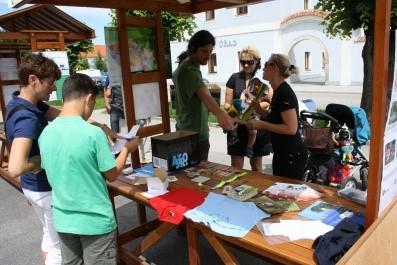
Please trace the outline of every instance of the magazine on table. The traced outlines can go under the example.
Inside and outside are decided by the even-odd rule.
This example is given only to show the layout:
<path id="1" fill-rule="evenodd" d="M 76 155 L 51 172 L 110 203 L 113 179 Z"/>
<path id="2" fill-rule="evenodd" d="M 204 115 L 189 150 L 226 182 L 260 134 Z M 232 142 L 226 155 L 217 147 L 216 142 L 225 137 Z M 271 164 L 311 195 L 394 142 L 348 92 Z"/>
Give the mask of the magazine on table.
<path id="1" fill-rule="evenodd" d="M 354 211 L 348 208 L 343 207 L 339 205 L 333 204 L 320 200 L 318 200 L 300 212 L 299 215 L 308 219 L 315 220 L 319 220 L 328 225 L 335 226 L 343 219 L 347 217 L 352 217 L 355 213 Z"/>
<path id="2" fill-rule="evenodd" d="M 346 188 L 339 190 L 338 191 L 338 196 L 343 197 L 347 199 L 351 200 L 358 203 L 362 205 L 366 205 L 367 201 L 367 191 L 364 191 L 353 188 L 346 187 Z"/>
<path id="3" fill-rule="evenodd" d="M 280 199 L 272 199 L 268 197 L 265 195 L 262 196 L 251 200 L 257 205 L 257 206 L 266 212 L 270 214 L 276 214 L 286 212 L 295 211 L 299 211 L 300 209 L 296 202 L 292 200 Z"/>

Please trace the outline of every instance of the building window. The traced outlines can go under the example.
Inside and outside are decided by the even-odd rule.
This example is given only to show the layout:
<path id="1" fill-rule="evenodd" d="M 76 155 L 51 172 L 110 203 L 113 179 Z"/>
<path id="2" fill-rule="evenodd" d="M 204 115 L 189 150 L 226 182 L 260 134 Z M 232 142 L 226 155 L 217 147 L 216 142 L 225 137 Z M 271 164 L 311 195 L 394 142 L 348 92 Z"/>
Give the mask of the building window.
<path id="1" fill-rule="evenodd" d="M 322 68 L 324 71 L 326 62 L 325 58 L 325 54 L 326 53 L 322 52 Z"/>
<path id="2" fill-rule="evenodd" d="M 215 14 L 214 10 L 209 10 L 211 11 L 206 11 L 205 13 L 205 17 L 206 21 L 213 20 L 215 19 Z"/>
<path id="3" fill-rule="evenodd" d="M 311 70 L 310 59 L 310 52 L 305 52 L 305 59 L 304 61 L 305 65 L 305 69 L 306 71 L 310 71 Z"/>
<path id="4" fill-rule="evenodd" d="M 304 10 L 307 10 L 308 8 L 308 3 L 309 1 L 308 0 L 304 0 Z"/>
<path id="5" fill-rule="evenodd" d="M 244 15 L 248 13 L 248 7 L 246 6 L 240 6 L 242 7 L 237 7 L 236 10 L 236 14 L 239 15 Z"/>
<path id="6" fill-rule="evenodd" d="M 217 73 L 217 62 L 216 53 L 212 53 L 208 62 L 208 72 L 211 73 Z"/>

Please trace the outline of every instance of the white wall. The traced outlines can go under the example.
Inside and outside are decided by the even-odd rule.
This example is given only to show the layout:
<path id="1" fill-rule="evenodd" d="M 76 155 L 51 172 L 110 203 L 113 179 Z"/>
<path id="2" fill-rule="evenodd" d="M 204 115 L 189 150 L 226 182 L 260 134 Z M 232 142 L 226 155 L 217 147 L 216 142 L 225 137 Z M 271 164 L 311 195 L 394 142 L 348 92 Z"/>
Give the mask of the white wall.
<path id="1" fill-rule="evenodd" d="M 216 45 L 214 51 L 217 56 L 217 73 L 208 73 L 208 66 L 201 66 L 203 77 L 210 81 L 224 85 L 232 73 L 237 72 L 239 68 L 237 54 L 242 47 L 249 44 L 254 45 L 259 49 L 262 57 L 262 64 L 267 60 L 271 53 L 279 52 L 287 54 L 290 48 L 294 46 L 293 53 L 297 56 L 296 58 L 302 77 L 311 75 L 325 75 L 321 72 L 322 66 L 322 50 L 326 51 L 329 57 L 328 66 L 329 64 L 328 83 L 333 85 L 348 84 L 361 85 L 363 77 L 361 53 L 363 42 L 343 41 L 337 38 L 328 38 L 324 32 L 324 27 L 320 25 L 321 19 L 312 17 L 303 19 L 299 19 L 287 25 L 280 25 L 281 20 L 289 15 L 303 10 L 303 0 L 276 0 L 248 5 L 248 15 L 235 16 L 236 8 L 215 10 L 215 21 L 204 21 L 205 13 L 196 15 L 197 30 L 208 29 L 216 38 Z M 176 58 L 187 46 L 186 42 L 172 42 L 171 47 L 173 69 L 176 69 Z M 303 55 L 306 50 L 311 52 L 312 64 L 312 73 L 304 72 Z M 309 7 L 313 7 L 318 1 L 309 0 Z M 261 69 L 257 75 L 262 76 Z"/>

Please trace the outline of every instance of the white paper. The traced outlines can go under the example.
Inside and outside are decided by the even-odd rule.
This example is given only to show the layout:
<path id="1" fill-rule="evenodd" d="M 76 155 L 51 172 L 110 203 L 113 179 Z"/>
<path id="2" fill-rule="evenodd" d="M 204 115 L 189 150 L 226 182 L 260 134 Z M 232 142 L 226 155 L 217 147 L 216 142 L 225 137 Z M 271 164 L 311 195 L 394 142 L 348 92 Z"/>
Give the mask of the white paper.
<path id="1" fill-rule="evenodd" d="M 3 86 L 3 94 L 5 106 L 10 102 L 12 98 L 12 94 L 16 91 L 20 90 L 20 86 L 18 85 L 6 85 L 8 86 Z"/>
<path id="2" fill-rule="evenodd" d="M 211 178 L 203 176 L 199 176 L 192 179 L 192 181 L 199 183 L 203 183 L 209 180 Z"/>
<path id="3" fill-rule="evenodd" d="M 16 58 L 0 58 L 0 76 L 1 80 L 5 81 L 6 80 L 18 80 L 17 66 L 17 62 Z"/>
<path id="4" fill-rule="evenodd" d="M 134 103 L 135 113 L 136 119 L 145 119 L 154 116 L 161 116 L 159 84 L 157 81 L 152 83 L 141 84 L 133 85 L 132 87 L 134 98 Z"/>
<path id="5" fill-rule="evenodd" d="M 320 221 L 313 221 L 291 220 L 280 220 L 280 223 L 276 223 L 262 222 L 261 225 L 261 229 L 266 236 L 275 236 L 279 235 L 286 236 L 292 241 L 302 239 L 310 239 L 314 240 L 319 236 L 324 234 L 334 229 L 333 227 L 325 224 Z"/>
<path id="6" fill-rule="evenodd" d="M 67 53 L 66 51 L 47 51 L 45 52 L 41 52 L 42 55 L 53 60 L 58 66 L 61 71 L 63 77 L 64 76 L 69 76 L 69 64 L 68 60 Z"/>
<path id="7" fill-rule="evenodd" d="M 134 125 L 127 134 L 119 134 L 119 135 L 128 139 L 133 139 L 136 135 L 141 126 L 142 125 Z"/>
<path id="8" fill-rule="evenodd" d="M 148 192 L 141 192 L 140 194 L 145 197 L 149 199 L 162 195 L 168 192 L 168 191 L 163 192 L 165 193 L 154 195 L 155 194 L 151 194 Z"/>
<path id="9" fill-rule="evenodd" d="M 115 142 L 112 144 L 111 144 L 110 148 L 113 155 L 120 153 L 125 144 L 129 141 L 125 139 L 123 139 L 117 138 L 116 142 Z M 119 134 L 119 136 L 129 139 L 131 139 L 131 140 L 135 138 L 138 131 L 140 127 L 140 125 L 136 125 L 131 128 L 131 130 L 126 134 Z"/>
<path id="10" fill-rule="evenodd" d="M 156 177 L 151 177 L 146 179 L 148 188 L 148 193 L 156 195 L 158 195 L 162 194 L 166 192 L 168 187 L 168 182 L 167 178 L 163 183 L 160 178 Z"/>

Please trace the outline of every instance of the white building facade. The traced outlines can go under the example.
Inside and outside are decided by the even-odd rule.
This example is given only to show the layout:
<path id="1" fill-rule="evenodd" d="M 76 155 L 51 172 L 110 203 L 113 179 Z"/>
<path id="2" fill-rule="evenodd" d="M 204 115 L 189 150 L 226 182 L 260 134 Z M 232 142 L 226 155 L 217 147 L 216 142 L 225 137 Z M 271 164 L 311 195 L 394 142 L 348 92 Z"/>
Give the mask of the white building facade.
<path id="1" fill-rule="evenodd" d="M 291 78 L 291 82 L 337 85 L 361 85 L 363 81 L 363 63 L 361 54 L 365 38 L 361 31 L 354 32 L 352 39 L 348 40 L 327 37 L 321 24 L 325 15 L 313 8 L 318 0 L 274 0 L 272 1 L 263 1 L 253 4 L 231 8 L 227 8 L 201 13 L 194 16 L 199 30 L 205 29 L 211 32 L 216 38 L 216 45 L 208 65 L 200 67 L 204 77 L 211 83 L 215 83 L 224 86 L 231 74 L 240 70 L 238 55 L 239 50 L 247 45 L 253 45 L 257 47 L 261 54 L 263 64 L 269 57 L 271 53 L 283 53 L 287 55 L 292 63 L 298 67 L 299 74 Z M 171 49 L 173 69 L 177 68 L 176 58 L 182 51 L 186 50 L 187 42 L 171 42 Z"/>

